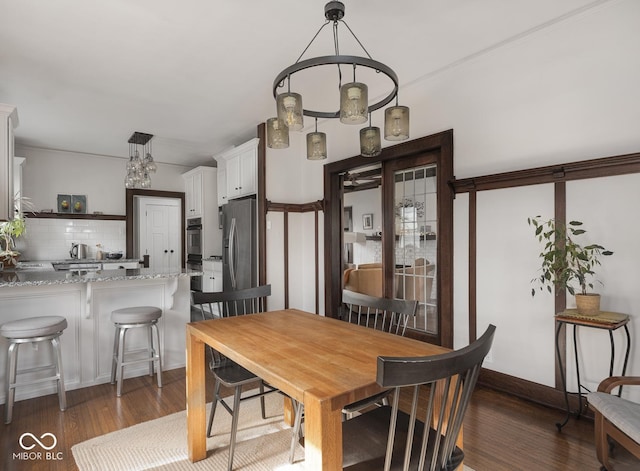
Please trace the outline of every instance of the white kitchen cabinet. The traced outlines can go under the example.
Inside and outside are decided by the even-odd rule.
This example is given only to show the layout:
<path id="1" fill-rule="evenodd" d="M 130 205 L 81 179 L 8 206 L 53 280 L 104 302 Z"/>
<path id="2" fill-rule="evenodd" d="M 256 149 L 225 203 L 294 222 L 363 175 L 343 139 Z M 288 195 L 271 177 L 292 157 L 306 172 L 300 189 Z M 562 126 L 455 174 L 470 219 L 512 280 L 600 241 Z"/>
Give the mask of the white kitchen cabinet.
<path id="1" fill-rule="evenodd" d="M 194 217 L 201 217 L 202 231 L 202 257 L 206 258 L 222 254 L 222 233 L 218 223 L 218 193 L 217 189 L 218 183 L 217 173 L 218 169 L 214 167 L 199 166 L 183 174 L 185 185 L 185 214 L 187 219 Z"/>
<path id="2" fill-rule="evenodd" d="M 159 322 L 163 371 L 185 367 L 185 326 L 190 320 L 190 303 L 189 276 L 174 276 L 144 279 L 136 279 L 30 286 L 0 287 L 0 323 L 41 315 L 45 312 L 61 313 L 67 320 L 68 325 L 60 338 L 65 384 L 67 391 L 110 382 L 115 328 L 109 316 L 113 310 L 136 305 L 158 306 L 164 312 Z M 42 366 L 51 363 L 52 348 L 34 348 L 29 344 L 22 344 L 19 349 L 18 362 L 20 369 Z M 55 394 L 56 390 L 55 382 L 49 381 L 24 386 L 16 390 L 16 400 Z M 146 329 L 134 329 L 127 333 L 127 346 L 133 349 L 146 346 Z M 148 374 L 148 365 L 143 363 L 125 368 L 125 378 Z M 5 369 L 0 367 L 0 403 L 4 402 Z M 0 364 L 6 364 L 6 347 L 0 350 Z"/>
<path id="3" fill-rule="evenodd" d="M 222 169 L 218 168 L 217 181 L 218 203 L 219 207 L 227 203 L 227 186 L 226 173 L 226 169 Z"/>
<path id="4" fill-rule="evenodd" d="M 14 174 L 13 183 L 13 194 L 21 197 L 25 196 L 22 191 L 22 183 L 23 165 L 26 159 L 21 157 L 13 157 L 13 176 Z M 20 199 L 15 202 L 15 208 L 21 213 L 23 209 L 22 200 Z"/>
<path id="5" fill-rule="evenodd" d="M 17 110 L 15 106 L 0 103 L 0 220 L 5 220 L 12 219 L 14 214 L 14 175 L 13 171 L 14 145 L 14 130 L 18 123 Z"/>
<path id="6" fill-rule="evenodd" d="M 203 194 L 204 176 L 204 171 L 197 171 L 195 172 L 189 172 L 183 175 L 185 182 L 185 213 L 187 217 L 200 217 L 202 214 Z"/>
<path id="7" fill-rule="evenodd" d="M 223 290 L 223 286 L 222 282 L 223 278 L 222 267 L 222 260 L 203 260 L 203 286 L 202 288 L 203 292 L 219 292 Z"/>
<path id="8" fill-rule="evenodd" d="M 226 160 L 226 195 L 228 200 L 245 196 L 255 194 L 257 190 L 257 152 L 259 139 L 255 138 L 219 156 Z"/>

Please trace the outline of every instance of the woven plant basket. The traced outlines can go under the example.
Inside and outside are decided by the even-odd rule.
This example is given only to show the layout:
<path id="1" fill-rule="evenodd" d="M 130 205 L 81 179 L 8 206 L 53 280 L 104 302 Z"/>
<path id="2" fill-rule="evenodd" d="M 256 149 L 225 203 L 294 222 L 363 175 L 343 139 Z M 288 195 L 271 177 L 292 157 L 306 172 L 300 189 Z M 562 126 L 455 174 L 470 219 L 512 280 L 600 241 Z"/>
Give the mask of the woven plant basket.
<path id="1" fill-rule="evenodd" d="M 593 293 L 586 294 L 576 294 L 575 297 L 576 302 L 576 306 L 578 313 L 583 315 L 590 316 L 594 316 L 600 314 L 600 295 Z"/>

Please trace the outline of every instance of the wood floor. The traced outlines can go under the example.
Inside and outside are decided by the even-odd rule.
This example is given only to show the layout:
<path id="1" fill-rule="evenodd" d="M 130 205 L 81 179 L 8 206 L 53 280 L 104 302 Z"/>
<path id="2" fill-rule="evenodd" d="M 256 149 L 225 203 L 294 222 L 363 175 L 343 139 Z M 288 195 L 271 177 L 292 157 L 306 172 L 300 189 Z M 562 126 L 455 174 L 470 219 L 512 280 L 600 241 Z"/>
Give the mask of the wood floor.
<path id="1" fill-rule="evenodd" d="M 108 384 L 67 392 L 68 409 L 63 413 L 58 410 L 57 396 L 53 395 L 19 402 L 14 405 L 13 422 L 9 425 L 0 424 L 0 469 L 5 471 L 20 470 L 77 470 L 71 452 L 71 446 L 87 439 L 185 409 L 185 373 L 183 368 L 163 373 L 163 389 L 157 389 L 151 377 L 127 379 L 123 386 L 123 397 L 115 397 L 115 386 Z M 466 417 L 464 431 L 465 463 L 477 471 L 510 471 L 521 470 L 570 471 L 599 470 L 593 443 L 593 423 L 587 419 L 571 420 L 559 434 L 554 424 L 563 417 L 562 412 L 533 404 L 489 389 L 477 387 Z M 45 433 L 53 433 L 57 439 L 57 445 L 51 452 L 56 460 L 19 460 L 13 454 L 23 451 L 19 445 L 20 435 L 31 432 L 36 438 Z M 640 463 L 619 450 L 619 470 L 640 469 Z M 25 446 L 32 442 L 28 436 L 24 440 Z"/>

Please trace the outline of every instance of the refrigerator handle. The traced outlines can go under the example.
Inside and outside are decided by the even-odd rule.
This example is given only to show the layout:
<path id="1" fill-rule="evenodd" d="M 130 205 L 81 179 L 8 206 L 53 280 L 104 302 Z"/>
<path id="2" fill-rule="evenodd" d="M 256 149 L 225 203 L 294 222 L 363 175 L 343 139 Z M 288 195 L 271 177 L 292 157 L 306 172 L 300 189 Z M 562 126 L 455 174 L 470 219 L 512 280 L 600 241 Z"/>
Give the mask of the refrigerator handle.
<path id="1" fill-rule="evenodd" d="M 230 226 L 229 235 L 228 253 L 229 267 L 230 276 L 231 284 L 232 289 L 236 290 L 236 277 L 235 273 L 236 265 L 235 253 L 236 231 L 236 219 L 232 218 Z"/>

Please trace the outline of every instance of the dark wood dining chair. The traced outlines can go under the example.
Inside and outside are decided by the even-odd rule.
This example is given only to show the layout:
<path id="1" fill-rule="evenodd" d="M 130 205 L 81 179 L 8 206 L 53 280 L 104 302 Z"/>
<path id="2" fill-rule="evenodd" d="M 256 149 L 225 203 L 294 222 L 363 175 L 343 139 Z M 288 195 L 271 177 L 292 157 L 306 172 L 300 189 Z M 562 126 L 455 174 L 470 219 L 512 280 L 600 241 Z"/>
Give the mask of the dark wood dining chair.
<path id="1" fill-rule="evenodd" d="M 404 336 L 409 322 L 415 316 L 418 304 L 418 300 L 380 298 L 343 289 L 343 308 L 347 311 L 342 316 L 349 322 L 354 322 L 367 327 L 398 335 Z M 387 390 L 370 397 L 345 406 L 342 411 L 347 419 L 354 413 L 373 404 L 379 403 L 391 392 Z"/>
<path id="2" fill-rule="evenodd" d="M 491 347 L 496 328 L 491 324 L 480 338 L 468 346 L 453 352 L 432 356 L 410 358 L 402 357 L 378 357 L 377 372 L 377 383 L 382 387 L 394 389 L 392 405 L 375 408 L 349 420 L 343 422 L 343 470 L 360 471 L 382 470 L 387 471 L 424 469 L 434 471 L 453 471 L 461 465 L 465 453 L 455 444 L 484 359 Z M 400 397 L 402 388 L 411 395 L 409 414 L 399 409 Z M 439 406 L 440 395 L 436 393 L 436 382 L 441 382 L 443 396 L 448 400 Z"/>
<path id="3" fill-rule="evenodd" d="M 404 336 L 409 320 L 414 318 L 419 301 L 412 300 L 380 298 L 344 289 L 342 298 L 344 310 L 341 317 L 346 321 L 394 334 Z M 345 419 L 350 417 L 356 412 L 375 404 L 383 404 L 391 390 L 386 390 L 375 395 L 347 405 L 342 410 Z M 302 440 L 302 423 L 304 415 L 304 405 L 294 400 L 293 404 L 294 414 L 294 421 L 292 441 L 290 451 L 289 462 L 293 463 L 296 443 Z"/>
<path id="4" fill-rule="evenodd" d="M 214 394 L 207 430 L 207 437 L 212 437 L 212 426 L 218 402 L 232 415 L 228 465 L 228 471 L 232 471 L 240 406 L 240 402 L 260 397 L 261 403 L 262 419 L 266 418 L 264 395 L 279 391 L 263 381 L 260 378 L 236 363 L 222 355 L 213 348 L 207 347 L 210 357 L 209 365 L 215 381 Z M 192 304 L 201 315 L 203 320 L 219 317 L 230 317 L 265 312 L 266 308 L 266 299 L 271 293 L 271 285 L 264 285 L 258 287 L 226 292 L 192 292 L 191 297 Z M 220 396 L 221 386 L 233 388 L 234 393 L 232 406 Z M 248 395 L 242 396 L 243 386 L 254 382 L 259 388 L 259 392 Z"/>
<path id="5" fill-rule="evenodd" d="M 409 320 L 414 317 L 417 309 L 418 301 L 414 300 L 380 298 L 348 290 L 343 290 L 342 299 L 344 310 L 342 316 L 344 320 L 387 332 L 404 336 Z"/>
<path id="6" fill-rule="evenodd" d="M 611 447 L 610 438 L 633 454 L 636 458 L 640 459 L 640 404 L 620 397 L 615 394 L 611 394 L 614 389 L 624 386 L 640 386 L 640 376 L 614 376 L 605 379 L 600 383 L 596 392 L 591 392 L 587 395 L 589 406 L 594 410 L 594 426 L 596 453 L 598 460 L 602 465 L 601 470 L 606 471 L 614 470 L 609 458 Z"/>

